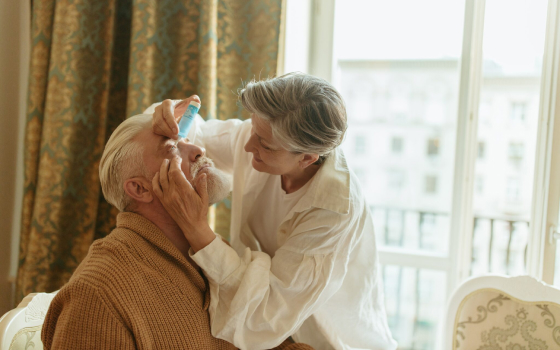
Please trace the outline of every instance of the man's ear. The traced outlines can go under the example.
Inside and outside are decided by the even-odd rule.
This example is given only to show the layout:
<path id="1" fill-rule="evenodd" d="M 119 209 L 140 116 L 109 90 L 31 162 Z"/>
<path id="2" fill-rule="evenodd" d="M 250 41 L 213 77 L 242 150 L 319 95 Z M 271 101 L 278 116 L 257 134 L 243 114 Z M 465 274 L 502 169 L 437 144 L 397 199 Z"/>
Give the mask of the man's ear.
<path id="1" fill-rule="evenodd" d="M 136 177 L 125 180 L 123 187 L 127 195 L 136 201 L 145 203 L 149 203 L 153 201 L 153 196 L 151 190 L 151 184 L 148 180 L 143 177 Z"/>
<path id="2" fill-rule="evenodd" d="M 303 153 L 301 158 L 299 164 L 302 169 L 304 169 L 316 162 L 319 158 L 319 155 L 317 154 L 307 154 Z"/>

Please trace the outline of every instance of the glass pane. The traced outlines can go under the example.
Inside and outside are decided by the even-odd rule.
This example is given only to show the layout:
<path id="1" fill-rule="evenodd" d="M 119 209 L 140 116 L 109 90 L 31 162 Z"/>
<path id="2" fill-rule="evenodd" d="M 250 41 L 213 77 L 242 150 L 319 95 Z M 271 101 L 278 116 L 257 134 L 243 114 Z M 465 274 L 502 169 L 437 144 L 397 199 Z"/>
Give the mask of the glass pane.
<path id="1" fill-rule="evenodd" d="M 560 241 L 557 240 L 556 243 L 554 266 L 554 272 L 553 285 L 560 287 Z M 545 261 L 545 264 L 550 263 L 550 262 Z M 558 232 L 558 226 L 555 231 Z M 560 212 L 559 210 L 559 214 L 560 216 Z"/>
<path id="2" fill-rule="evenodd" d="M 555 267 L 554 274 L 554 283 L 552 283 L 556 286 L 560 286 L 560 245 L 557 241 L 556 250 L 555 264 L 554 269 Z"/>
<path id="3" fill-rule="evenodd" d="M 446 276 L 445 272 L 390 265 L 383 265 L 382 270 L 384 282 L 386 309 L 390 328 L 393 336 L 399 345 L 399 350 L 430 350 L 435 349 L 439 339 L 437 335 L 439 324 L 445 310 L 445 303 L 441 302 L 446 299 L 446 290 L 440 286 L 446 286 Z"/>
<path id="4" fill-rule="evenodd" d="M 346 101 L 349 121 L 349 127 L 343 148 L 350 166 L 360 180 L 368 202 L 372 209 L 379 247 L 390 246 L 446 254 L 448 250 L 455 144 L 459 75 L 464 9 L 464 1 L 430 0 L 426 1 L 406 0 L 389 1 L 379 0 L 346 0 L 337 2 L 335 21 L 335 54 L 336 70 L 334 81 Z"/>
<path id="5" fill-rule="evenodd" d="M 471 275 L 481 275 L 489 272 L 512 275 L 520 275 L 525 273 L 525 264 L 529 226 L 529 222 L 525 220 L 516 221 L 497 218 L 499 217 L 487 217 L 477 216 L 474 221 L 473 252 L 471 270 Z"/>
<path id="6" fill-rule="evenodd" d="M 447 250 L 447 241 L 441 239 L 442 233 L 449 228 L 449 217 L 447 213 L 439 213 L 431 211 L 417 210 L 408 210 L 396 208 L 387 208 L 370 206 L 373 216 L 377 240 L 382 244 L 388 246 L 395 246 L 413 249 L 421 249 L 444 252 Z M 366 181 L 362 181 L 362 186 L 365 182 Z"/>
<path id="7" fill-rule="evenodd" d="M 473 205 L 474 216 L 472 276 L 489 272 L 516 275 L 525 273 L 526 248 L 530 222 L 539 104 L 540 85 L 547 13 L 547 0 L 538 0 L 529 2 L 520 0 L 489 0 L 486 4 L 483 44 L 483 71 L 479 110 L 477 159 L 476 163 Z"/>

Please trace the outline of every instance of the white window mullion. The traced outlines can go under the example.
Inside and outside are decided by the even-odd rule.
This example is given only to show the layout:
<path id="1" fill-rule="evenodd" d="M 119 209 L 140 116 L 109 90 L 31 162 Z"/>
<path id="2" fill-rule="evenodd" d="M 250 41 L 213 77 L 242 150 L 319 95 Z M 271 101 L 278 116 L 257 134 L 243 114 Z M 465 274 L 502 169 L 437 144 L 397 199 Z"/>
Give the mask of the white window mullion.
<path id="1" fill-rule="evenodd" d="M 332 83 L 333 70 L 335 65 L 334 52 L 334 27 L 335 5 L 335 0 L 312 0 L 312 8 L 311 33 L 309 65 L 309 73 L 324 79 Z"/>
<path id="2" fill-rule="evenodd" d="M 527 271 L 529 275 L 551 284 L 553 284 L 556 243 L 549 241 L 550 229 L 557 228 L 560 196 L 560 123 L 554 121 L 560 121 L 560 108 L 556 107 L 560 99 L 560 93 L 558 86 L 560 79 L 560 8 L 558 0 L 550 0 L 548 6 L 548 13 L 541 85 L 538 133 L 537 137 L 534 185 L 531 218 L 531 226 L 529 234 L 527 261 Z"/>
<path id="3" fill-rule="evenodd" d="M 477 130 L 478 110 L 482 69 L 482 48 L 485 4 L 485 0 L 466 0 L 465 16 L 461 62 L 459 96 L 456 142 L 454 180 L 454 189 L 452 205 L 449 256 L 453 257 L 448 278 L 448 293 L 451 293 L 456 286 L 469 275 L 471 255 L 473 223 L 472 204 L 474 169 L 477 148 Z"/>
<path id="4" fill-rule="evenodd" d="M 406 249 L 385 247 L 378 247 L 379 260 L 382 265 L 395 265 L 422 269 L 435 270 L 449 272 L 450 260 L 447 255 L 441 254 L 428 253 L 421 251 L 411 251 Z"/>
<path id="5" fill-rule="evenodd" d="M 284 32 L 284 36 L 283 52 L 278 54 L 284 54 L 282 65 L 278 64 L 282 69 L 278 71 L 278 75 L 297 71 L 305 73 L 309 73 L 311 43 L 313 39 L 311 36 L 311 26 L 313 14 L 313 0 L 283 0 L 285 16 L 284 21 L 285 25 L 283 28 Z"/>

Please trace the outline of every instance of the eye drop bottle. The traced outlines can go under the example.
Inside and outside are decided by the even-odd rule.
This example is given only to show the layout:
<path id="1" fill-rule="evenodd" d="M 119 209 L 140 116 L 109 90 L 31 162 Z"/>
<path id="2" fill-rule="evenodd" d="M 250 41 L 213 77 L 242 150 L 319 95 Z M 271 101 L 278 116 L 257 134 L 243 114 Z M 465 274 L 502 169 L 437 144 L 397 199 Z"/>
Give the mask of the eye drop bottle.
<path id="1" fill-rule="evenodd" d="M 179 129 L 179 139 L 186 138 L 188 134 L 193 122 L 195 117 L 199 110 L 201 105 L 195 101 L 191 101 L 189 104 L 178 125 Z"/>

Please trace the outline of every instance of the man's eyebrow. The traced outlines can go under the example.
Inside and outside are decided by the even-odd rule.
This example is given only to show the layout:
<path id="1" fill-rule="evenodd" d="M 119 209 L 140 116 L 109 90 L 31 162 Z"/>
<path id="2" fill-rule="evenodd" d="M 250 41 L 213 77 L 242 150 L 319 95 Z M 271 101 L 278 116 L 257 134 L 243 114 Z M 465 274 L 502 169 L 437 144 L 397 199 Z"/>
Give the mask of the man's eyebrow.
<path id="1" fill-rule="evenodd" d="M 169 145 L 169 141 L 172 141 L 175 145 L 176 140 L 162 136 L 158 144 L 157 151 L 157 152 L 162 154 L 166 152 Z M 191 142 L 189 138 L 187 137 L 183 138 L 179 138 L 179 142 L 181 140 L 183 140 L 188 143 Z"/>
<path id="2" fill-rule="evenodd" d="M 169 140 L 171 140 L 171 139 L 166 137 L 162 137 L 159 142 L 158 144 L 157 151 L 158 153 L 162 153 L 164 152 L 167 145 L 166 145 Z"/>

